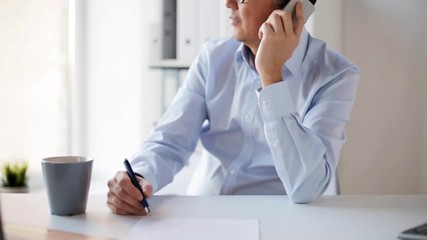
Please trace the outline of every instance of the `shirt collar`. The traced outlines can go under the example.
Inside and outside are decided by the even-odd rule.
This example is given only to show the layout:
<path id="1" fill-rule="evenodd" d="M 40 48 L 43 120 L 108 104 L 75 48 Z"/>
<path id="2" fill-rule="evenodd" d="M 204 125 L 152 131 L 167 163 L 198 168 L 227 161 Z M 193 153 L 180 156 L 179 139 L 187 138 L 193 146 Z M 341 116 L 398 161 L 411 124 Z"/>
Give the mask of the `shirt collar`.
<path id="1" fill-rule="evenodd" d="M 258 74 L 257 71 L 255 67 L 255 64 L 252 57 L 252 53 L 250 49 L 243 43 L 241 43 L 235 54 L 236 61 L 244 61 L 252 70 L 255 78 Z"/>
<path id="2" fill-rule="evenodd" d="M 248 48 L 245 45 L 244 43 L 241 43 L 235 54 L 235 60 L 238 61 L 242 61 L 244 59 L 243 56 L 243 52 L 245 48 L 245 47 Z"/>
<path id="3" fill-rule="evenodd" d="M 305 28 L 304 28 L 302 33 L 301 36 L 299 44 L 295 50 L 292 56 L 285 64 L 285 65 L 293 75 L 297 75 L 298 72 L 300 68 L 306 52 L 308 47 L 309 35 Z M 243 60 L 249 64 L 252 62 L 250 57 L 252 53 L 251 53 L 249 48 L 243 43 L 241 43 L 235 54 L 235 57 L 236 61 L 241 61 Z"/>

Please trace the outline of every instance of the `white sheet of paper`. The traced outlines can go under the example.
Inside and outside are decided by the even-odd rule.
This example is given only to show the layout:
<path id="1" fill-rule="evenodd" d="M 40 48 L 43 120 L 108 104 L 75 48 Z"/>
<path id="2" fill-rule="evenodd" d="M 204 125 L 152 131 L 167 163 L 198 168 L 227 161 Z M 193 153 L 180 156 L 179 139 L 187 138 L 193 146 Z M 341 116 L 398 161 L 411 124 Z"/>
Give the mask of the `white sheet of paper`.
<path id="1" fill-rule="evenodd" d="M 143 218 L 134 226 L 125 239 L 128 240 L 144 239 L 151 240 L 168 240 L 175 239 L 198 240 L 202 239 L 205 240 L 234 240 L 238 239 L 253 240 L 259 240 L 259 221 L 255 219 L 218 219 L 166 218 Z"/>

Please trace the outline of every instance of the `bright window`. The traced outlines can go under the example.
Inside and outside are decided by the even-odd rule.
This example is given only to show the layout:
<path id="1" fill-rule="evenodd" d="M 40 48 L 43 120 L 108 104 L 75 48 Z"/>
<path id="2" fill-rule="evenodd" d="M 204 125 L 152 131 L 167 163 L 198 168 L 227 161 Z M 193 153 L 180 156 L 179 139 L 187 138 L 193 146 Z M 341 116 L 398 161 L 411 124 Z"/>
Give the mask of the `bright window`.
<path id="1" fill-rule="evenodd" d="M 69 135 L 70 130 L 68 73 L 67 54 L 67 16 L 67 0 L 1 0 L 0 5 L 0 156 L 0 162 L 12 160 L 28 160 L 30 167 L 30 172 L 40 172 L 40 159 L 53 154 L 67 154 L 69 150 Z"/>

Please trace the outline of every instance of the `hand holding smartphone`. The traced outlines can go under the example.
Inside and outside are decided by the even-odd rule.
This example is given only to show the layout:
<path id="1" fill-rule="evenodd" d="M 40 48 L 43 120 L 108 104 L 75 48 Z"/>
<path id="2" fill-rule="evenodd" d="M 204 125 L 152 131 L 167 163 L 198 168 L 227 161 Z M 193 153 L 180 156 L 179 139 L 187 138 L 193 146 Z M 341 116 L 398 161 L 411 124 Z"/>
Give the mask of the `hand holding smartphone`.
<path id="1" fill-rule="evenodd" d="M 291 0 L 282 11 L 273 11 L 265 22 L 260 27 L 258 34 L 260 41 L 256 54 L 255 61 L 255 65 L 262 80 L 262 87 L 265 87 L 283 80 L 283 76 L 281 71 L 284 63 L 290 59 L 294 51 L 298 47 L 301 35 L 304 29 L 304 24 L 314 11 L 314 5 L 309 0 Z M 301 6 L 298 7 L 298 14 L 299 18 L 297 21 L 295 18 L 297 14 L 297 5 L 299 1 L 301 1 Z M 267 34 L 269 37 L 265 38 L 263 37 Z M 283 14 L 285 10 L 288 14 Z M 281 17 L 281 21 L 277 20 Z"/>

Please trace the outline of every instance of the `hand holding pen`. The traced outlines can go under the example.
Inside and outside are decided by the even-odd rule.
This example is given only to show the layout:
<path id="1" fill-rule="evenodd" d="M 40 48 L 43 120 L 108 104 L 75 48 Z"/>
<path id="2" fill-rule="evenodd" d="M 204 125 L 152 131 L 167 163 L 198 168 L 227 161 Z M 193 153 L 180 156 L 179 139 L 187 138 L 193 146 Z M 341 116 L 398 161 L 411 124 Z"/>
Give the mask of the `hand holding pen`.
<path id="1" fill-rule="evenodd" d="M 126 159 L 125 158 L 124 164 L 127 172 L 130 178 L 132 183 L 141 193 L 143 197 L 143 198 L 141 201 L 141 203 L 144 208 L 151 217 L 151 211 L 150 213 L 149 205 L 147 201 L 147 199 L 142 189 L 130 164 L 128 160 Z"/>
<path id="2" fill-rule="evenodd" d="M 145 179 L 135 177 L 137 184 L 133 184 L 130 176 L 127 171 L 119 171 L 113 178 L 108 181 L 108 187 L 109 189 L 107 199 L 107 205 L 112 213 L 122 215 L 146 215 L 149 213 L 149 209 L 147 199 L 153 195 L 153 191 L 152 184 Z M 145 209 L 142 202 L 145 198 L 147 208 Z M 144 189 L 142 193 L 140 192 Z"/>

